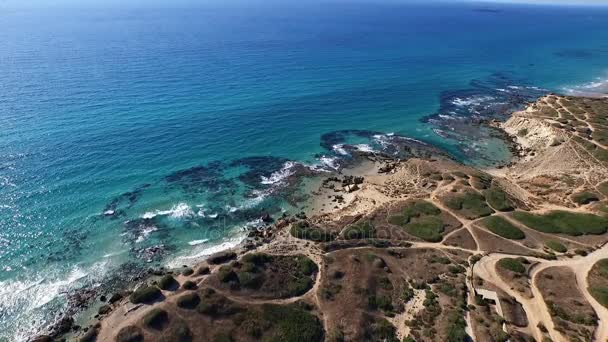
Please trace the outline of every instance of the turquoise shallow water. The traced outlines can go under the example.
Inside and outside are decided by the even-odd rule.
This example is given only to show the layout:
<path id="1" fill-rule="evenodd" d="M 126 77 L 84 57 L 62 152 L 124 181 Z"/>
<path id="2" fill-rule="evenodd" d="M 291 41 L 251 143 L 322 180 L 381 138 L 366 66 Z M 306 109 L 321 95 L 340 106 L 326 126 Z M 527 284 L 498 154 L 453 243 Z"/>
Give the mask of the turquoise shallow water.
<path id="1" fill-rule="evenodd" d="M 196 8 L 22 9 L 1 8 L 0 28 L 0 268 L 0 340 L 20 340 L 56 319 L 57 308 L 66 308 L 66 291 L 110 276 L 127 263 L 145 264 L 149 261 L 177 265 L 191 261 L 190 256 L 207 254 L 214 246 L 237 242 L 243 226 L 256 221 L 262 211 L 296 210 L 274 192 L 290 169 L 285 167 L 288 160 L 303 162 L 315 169 L 330 168 L 339 151 L 332 151 L 332 132 L 352 129 L 401 134 L 443 147 L 465 162 L 491 163 L 509 156 L 504 146 L 481 141 L 458 143 L 457 138 L 441 133 L 449 129 L 450 121 L 422 121 L 425 116 L 439 113 L 445 116 L 478 112 L 503 100 L 501 92 L 527 94 L 507 99 L 513 103 L 546 90 L 561 92 L 584 89 L 608 76 L 608 9 L 588 8 L 459 4 L 441 4 L 316 3 L 243 6 L 202 5 Z M 371 135 L 349 140 L 354 144 L 369 143 Z"/>

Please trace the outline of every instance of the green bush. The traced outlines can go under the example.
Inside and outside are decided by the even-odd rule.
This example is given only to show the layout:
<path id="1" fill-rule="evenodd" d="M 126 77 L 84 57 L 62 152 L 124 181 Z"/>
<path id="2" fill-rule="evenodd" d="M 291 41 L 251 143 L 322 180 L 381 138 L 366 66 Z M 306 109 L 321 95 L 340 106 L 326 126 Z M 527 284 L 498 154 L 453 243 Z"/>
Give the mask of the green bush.
<path id="1" fill-rule="evenodd" d="M 269 262 L 273 259 L 270 255 L 263 253 L 249 253 L 242 257 L 241 262 L 244 263 L 249 263 L 253 264 L 257 266 L 262 266 L 268 262 Z"/>
<path id="2" fill-rule="evenodd" d="M 317 267 L 316 263 L 309 258 L 305 256 L 299 256 L 297 260 L 298 264 L 299 272 L 307 276 L 311 276 L 314 273 L 318 271 L 318 267 Z"/>
<path id="3" fill-rule="evenodd" d="M 605 233 L 608 229 L 608 219 L 592 214 L 586 214 L 563 211 L 553 211 L 544 215 L 540 215 L 519 211 L 513 213 L 513 217 L 527 226 L 536 230 L 547 233 L 564 234 L 574 236 L 587 235 L 585 234 L 600 235 Z"/>
<path id="4" fill-rule="evenodd" d="M 129 298 L 131 302 L 135 304 L 144 303 L 149 303 L 154 301 L 161 297 L 161 291 L 155 286 L 143 286 L 138 289 L 131 294 Z"/>
<path id="5" fill-rule="evenodd" d="M 375 237 L 375 229 L 371 222 L 367 221 L 362 221 L 364 222 L 359 222 L 351 225 L 345 229 L 344 234 L 345 239 L 369 239 Z"/>
<path id="6" fill-rule="evenodd" d="M 498 261 L 498 266 L 516 273 L 522 274 L 525 273 L 526 269 L 524 265 L 518 260 L 513 258 L 503 258 Z"/>
<path id="7" fill-rule="evenodd" d="M 170 290 L 179 287 L 179 283 L 170 275 L 164 275 L 158 282 L 158 287 L 163 290 Z"/>
<path id="8" fill-rule="evenodd" d="M 176 301 L 176 305 L 181 308 L 188 309 L 193 309 L 197 307 L 197 306 L 200 302 L 200 298 L 198 294 L 194 292 L 190 292 L 185 294 L 178 297 Z"/>
<path id="9" fill-rule="evenodd" d="M 190 280 L 186 280 L 182 285 L 182 288 L 188 290 L 193 290 L 197 288 L 197 287 L 196 283 Z"/>
<path id="10" fill-rule="evenodd" d="M 555 251 L 560 253 L 564 253 L 567 251 L 567 247 L 558 241 L 550 240 L 551 241 L 546 241 L 545 244 L 547 247 Z"/>
<path id="11" fill-rule="evenodd" d="M 486 218 L 482 219 L 481 224 L 493 233 L 502 237 L 509 239 L 516 240 L 520 240 L 525 238 L 525 234 L 518 228 L 503 218 L 499 216 L 491 216 Z"/>
<path id="12" fill-rule="evenodd" d="M 223 265 L 225 266 L 221 266 L 217 274 L 219 280 L 222 282 L 226 283 L 232 281 L 237 281 L 238 279 L 237 275 L 236 274 L 233 270 L 232 266 L 228 265 Z"/>
<path id="13" fill-rule="evenodd" d="M 151 329 L 159 330 L 163 330 L 167 326 L 169 322 L 169 318 L 168 314 L 165 310 L 158 308 L 154 308 L 146 313 L 143 317 L 142 321 L 144 326 Z"/>

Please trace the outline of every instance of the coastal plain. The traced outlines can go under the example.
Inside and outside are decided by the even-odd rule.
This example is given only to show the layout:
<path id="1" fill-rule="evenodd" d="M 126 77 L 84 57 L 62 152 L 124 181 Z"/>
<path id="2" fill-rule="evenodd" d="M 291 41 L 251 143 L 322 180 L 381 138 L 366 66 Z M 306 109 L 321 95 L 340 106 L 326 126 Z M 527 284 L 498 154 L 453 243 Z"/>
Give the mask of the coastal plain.
<path id="1" fill-rule="evenodd" d="M 608 123 L 608 99 L 549 95 L 543 96 L 503 122 L 493 121 L 488 125 L 506 134 L 517 157 L 509 165 L 488 170 L 463 165 L 439 153 L 427 158 L 391 159 L 371 152 L 359 166 L 324 179 L 316 192 L 310 213 L 279 217 L 264 229 L 253 232 L 237 249 L 215 254 L 200 264 L 171 270 L 163 269 L 132 289 L 108 296 L 92 324 L 67 338 L 82 341 L 412 341 L 465 341 L 467 336 L 476 341 L 604 341 L 608 340 Z M 37 341 L 50 340 L 59 336 L 40 336 Z"/>

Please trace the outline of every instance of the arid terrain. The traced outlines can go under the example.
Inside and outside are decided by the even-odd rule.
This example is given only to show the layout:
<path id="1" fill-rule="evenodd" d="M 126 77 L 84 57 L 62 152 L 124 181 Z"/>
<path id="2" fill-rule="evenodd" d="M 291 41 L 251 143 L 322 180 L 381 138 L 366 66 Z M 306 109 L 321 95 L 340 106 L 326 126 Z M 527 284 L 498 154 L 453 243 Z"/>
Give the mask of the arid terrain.
<path id="1" fill-rule="evenodd" d="M 511 136 L 518 156 L 508 167 L 481 171 L 444 158 L 430 159 L 384 160 L 374 158 L 349 176 L 327 179 L 318 191 L 312 216 L 282 217 L 263 231 L 254 232 L 238 249 L 217 254 L 195 267 L 163 271 L 129 293 L 109 294 L 95 322 L 74 338 L 83 341 L 444 341 L 464 341 L 468 335 L 475 341 L 608 341 L 608 133 L 608 99 L 577 98 L 547 95 L 503 123 L 491 123 Z"/>

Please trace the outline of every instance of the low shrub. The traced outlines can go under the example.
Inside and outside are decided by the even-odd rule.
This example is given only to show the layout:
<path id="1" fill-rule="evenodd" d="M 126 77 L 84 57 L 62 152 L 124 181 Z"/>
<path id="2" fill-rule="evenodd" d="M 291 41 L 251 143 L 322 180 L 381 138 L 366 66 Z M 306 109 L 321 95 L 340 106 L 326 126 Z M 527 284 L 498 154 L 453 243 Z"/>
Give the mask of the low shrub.
<path id="1" fill-rule="evenodd" d="M 525 235 L 522 230 L 521 230 L 503 218 L 499 216 L 491 216 L 481 220 L 481 224 L 493 233 L 507 239 L 518 240 L 524 239 Z"/>
<path id="2" fill-rule="evenodd" d="M 498 266 L 508 270 L 516 273 L 521 274 L 525 273 L 526 269 L 524 265 L 518 260 L 513 258 L 503 258 L 498 261 Z"/>
<path id="3" fill-rule="evenodd" d="M 169 317 L 168 313 L 164 310 L 159 308 L 154 308 L 148 312 L 144 315 L 142 320 L 143 324 L 146 328 L 158 330 L 162 330 L 169 325 Z"/>
<path id="4" fill-rule="evenodd" d="M 585 234 L 600 235 L 605 233 L 608 229 L 608 219 L 596 215 L 570 212 L 564 211 L 553 211 L 545 215 L 541 215 L 518 211 L 513 213 L 513 217 L 530 228 L 546 233 L 563 234 L 574 236 L 587 235 Z"/>
<path id="5" fill-rule="evenodd" d="M 181 308 L 188 309 L 193 309 L 197 307 L 197 306 L 200 302 L 200 298 L 198 294 L 194 292 L 189 292 L 178 297 L 176 301 L 176 305 Z"/>
<path id="6" fill-rule="evenodd" d="M 155 286 L 144 286 L 139 288 L 131 294 L 129 298 L 131 302 L 135 304 L 144 303 L 149 303 L 159 299 L 162 295 L 161 291 Z"/>
<path id="7" fill-rule="evenodd" d="M 158 287 L 163 290 L 171 290 L 175 289 L 179 287 L 179 283 L 170 275 L 164 275 L 158 282 Z"/>
<path id="8" fill-rule="evenodd" d="M 564 253 L 567 252 L 567 247 L 561 243 L 557 241 L 553 240 L 550 240 L 545 242 L 545 245 L 549 248 L 555 251 L 560 253 Z"/>

